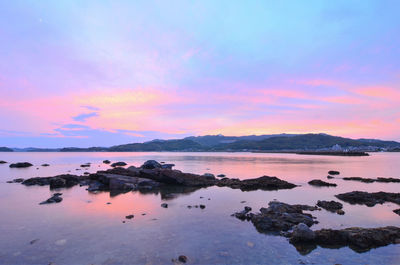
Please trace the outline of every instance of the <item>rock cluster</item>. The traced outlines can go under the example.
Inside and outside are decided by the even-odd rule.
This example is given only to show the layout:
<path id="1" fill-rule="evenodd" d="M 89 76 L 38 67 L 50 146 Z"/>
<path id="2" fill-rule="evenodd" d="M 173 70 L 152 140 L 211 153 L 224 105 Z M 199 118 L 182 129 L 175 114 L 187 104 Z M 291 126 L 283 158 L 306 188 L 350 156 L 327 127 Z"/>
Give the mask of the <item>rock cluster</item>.
<path id="1" fill-rule="evenodd" d="M 292 205 L 284 203 L 277 201 L 271 201 L 268 208 L 261 208 L 259 213 L 250 213 L 251 209 L 250 207 L 246 207 L 243 211 L 233 214 L 233 216 L 242 220 L 246 220 L 251 221 L 258 231 L 264 233 L 275 233 L 279 232 L 288 231 L 292 229 L 296 225 L 302 223 L 309 227 L 318 222 L 314 220 L 315 218 L 310 214 L 302 212 L 305 211 L 313 211 L 319 209 L 315 206 L 303 205 Z"/>
<path id="2" fill-rule="evenodd" d="M 243 191 L 249 191 L 261 189 L 262 190 L 272 190 L 287 189 L 291 189 L 297 187 L 297 185 L 288 182 L 275 177 L 263 176 L 258 178 L 252 179 L 247 179 L 243 180 L 235 179 L 223 178 L 216 182 L 216 185 L 222 187 L 229 187 L 235 189 L 240 189 Z"/>
<path id="3" fill-rule="evenodd" d="M 340 203 L 335 201 L 320 201 L 320 199 L 317 203 L 317 207 L 318 206 L 326 210 L 331 212 L 335 212 L 341 215 L 345 214 L 344 213 L 343 209 L 342 211 L 343 206 L 344 205 Z"/>

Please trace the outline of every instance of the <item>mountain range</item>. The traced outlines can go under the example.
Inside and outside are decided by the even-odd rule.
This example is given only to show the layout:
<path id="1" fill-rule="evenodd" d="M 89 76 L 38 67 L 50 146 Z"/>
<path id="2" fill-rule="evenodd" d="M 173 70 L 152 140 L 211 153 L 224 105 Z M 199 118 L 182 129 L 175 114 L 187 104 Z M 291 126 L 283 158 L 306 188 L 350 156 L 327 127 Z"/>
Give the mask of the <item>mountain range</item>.
<path id="1" fill-rule="evenodd" d="M 181 139 L 167 140 L 157 139 L 142 143 L 134 143 L 119 145 L 108 147 L 95 147 L 85 148 L 69 147 L 54 149 L 32 148 L 14 148 L 0 147 L 0 152 L 11 152 L 9 151 L 24 152 L 128 152 L 151 151 L 251 151 L 271 151 L 275 152 L 284 151 L 292 152 L 299 151 L 365 151 L 395 151 L 400 150 L 400 143 L 395 141 L 387 141 L 375 139 L 353 139 L 329 135 L 320 133 L 321 134 L 284 134 L 262 135 L 234 136 L 215 135 L 197 136 L 192 136 Z"/>

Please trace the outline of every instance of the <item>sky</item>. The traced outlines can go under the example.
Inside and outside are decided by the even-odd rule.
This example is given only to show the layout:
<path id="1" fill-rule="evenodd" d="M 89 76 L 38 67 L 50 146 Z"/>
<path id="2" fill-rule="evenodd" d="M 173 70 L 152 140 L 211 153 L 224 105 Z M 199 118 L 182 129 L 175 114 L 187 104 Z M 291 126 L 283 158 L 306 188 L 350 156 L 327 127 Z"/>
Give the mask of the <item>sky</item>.
<path id="1" fill-rule="evenodd" d="M 238 135 L 286 133 L 324 133 L 354 138 L 380 138 L 400 141 L 400 0 L 273 1 L 127 1 L 15 0 L 0 2 L 0 121 L 0 146 L 23 147 L 107 146 L 158 139 L 172 139 L 195 135 L 217 134 Z"/>

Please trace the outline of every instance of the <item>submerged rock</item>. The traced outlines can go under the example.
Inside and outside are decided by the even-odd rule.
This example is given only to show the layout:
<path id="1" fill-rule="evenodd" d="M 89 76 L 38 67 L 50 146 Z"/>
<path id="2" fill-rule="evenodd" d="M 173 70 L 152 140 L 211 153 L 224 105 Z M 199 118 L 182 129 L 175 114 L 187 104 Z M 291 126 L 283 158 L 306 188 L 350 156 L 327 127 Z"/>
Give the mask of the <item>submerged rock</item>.
<path id="1" fill-rule="evenodd" d="M 308 184 L 313 186 L 317 186 L 321 187 L 322 186 L 331 187 L 335 187 L 338 185 L 334 183 L 329 183 L 321 180 L 315 179 L 310 181 L 309 180 Z"/>
<path id="2" fill-rule="evenodd" d="M 331 170 L 327 172 L 329 173 L 327 174 L 332 175 L 338 175 L 341 173 L 339 171 Z"/>
<path id="3" fill-rule="evenodd" d="M 11 180 L 13 181 L 7 181 L 7 183 L 21 183 L 25 180 L 22 178 L 17 178 L 15 179 Z"/>
<path id="4" fill-rule="evenodd" d="M 258 231 L 264 233 L 271 233 L 282 232 L 290 230 L 296 225 L 303 223 L 309 227 L 317 222 L 311 214 L 305 213 L 304 214 L 303 210 L 311 211 L 319 209 L 315 206 L 301 205 L 292 205 L 284 203 L 277 201 L 271 201 L 268 208 L 261 208 L 259 213 L 248 213 L 251 208 L 246 208 L 241 212 L 232 215 L 242 220 L 247 220 L 251 221 Z"/>
<path id="5" fill-rule="evenodd" d="M 111 163 L 111 167 L 122 167 L 127 165 L 127 163 L 123 162 L 116 162 L 112 164 Z"/>
<path id="6" fill-rule="evenodd" d="M 30 163 L 28 162 L 17 162 L 19 163 L 14 163 L 9 165 L 10 168 L 24 168 L 34 166 Z"/>
<path id="7" fill-rule="evenodd" d="M 85 163 L 87 164 L 83 164 L 79 166 L 84 168 L 86 167 L 90 167 L 92 165 L 89 163 Z"/>
<path id="8" fill-rule="evenodd" d="M 40 166 L 45 167 L 51 166 L 48 164 L 43 164 Z"/>
<path id="9" fill-rule="evenodd" d="M 61 197 L 62 193 L 54 193 L 56 194 L 52 194 L 54 195 L 48 199 L 47 200 L 40 203 L 39 203 L 40 205 L 45 204 L 58 203 L 62 201 L 64 199 Z"/>
<path id="10" fill-rule="evenodd" d="M 168 204 L 166 203 L 162 203 L 161 206 L 163 208 L 168 208 Z"/>
<path id="11" fill-rule="evenodd" d="M 320 201 L 320 199 L 317 203 L 317 207 L 318 206 L 327 210 L 331 212 L 336 212 L 341 209 L 343 208 L 343 204 L 340 203 L 335 201 Z"/>
<path id="12" fill-rule="evenodd" d="M 377 204 L 382 204 L 386 202 L 390 202 L 395 203 L 400 205 L 400 193 L 396 193 L 380 192 L 371 193 L 360 191 L 351 191 L 353 192 L 349 192 L 336 195 L 334 196 L 341 200 L 347 202 L 351 204 L 360 204 L 365 205 L 369 207 L 373 207 Z"/>
<path id="13" fill-rule="evenodd" d="M 0 164 L 6 164 L 8 162 L 1 160 L 0 159 Z"/>

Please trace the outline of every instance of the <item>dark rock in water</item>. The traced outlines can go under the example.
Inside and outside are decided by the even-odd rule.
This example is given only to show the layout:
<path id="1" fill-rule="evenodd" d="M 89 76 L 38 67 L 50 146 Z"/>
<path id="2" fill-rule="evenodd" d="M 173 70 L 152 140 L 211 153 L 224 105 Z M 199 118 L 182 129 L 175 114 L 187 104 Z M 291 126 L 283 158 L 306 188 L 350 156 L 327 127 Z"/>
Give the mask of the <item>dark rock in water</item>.
<path id="1" fill-rule="evenodd" d="M 29 242 L 31 245 L 37 242 L 38 240 L 39 242 L 39 239 L 35 239 Z"/>
<path id="2" fill-rule="evenodd" d="M 162 168 L 162 164 L 161 164 L 158 162 L 154 160 L 149 160 L 145 162 L 141 167 L 141 168 L 146 169 L 157 169 Z"/>
<path id="3" fill-rule="evenodd" d="M 337 210 L 336 213 L 340 215 L 344 215 L 346 213 L 341 209 Z"/>
<path id="4" fill-rule="evenodd" d="M 89 163 L 85 163 L 87 164 L 83 164 L 79 166 L 84 168 L 86 167 L 90 167 L 92 165 Z"/>
<path id="5" fill-rule="evenodd" d="M 134 215 L 128 215 L 124 218 L 129 219 L 133 219 L 134 217 Z"/>
<path id="6" fill-rule="evenodd" d="M 187 261 L 187 257 L 183 255 L 181 255 L 178 257 L 178 261 L 183 262 L 181 263 L 186 263 Z"/>
<path id="7" fill-rule="evenodd" d="M 45 167 L 51 166 L 48 164 L 43 164 L 40 166 Z"/>
<path id="8" fill-rule="evenodd" d="M 1 160 L 0 159 L 0 164 L 6 164 L 8 162 Z"/>
<path id="9" fill-rule="evenodd" d="M 22 178 L 16 178 L 18 179 L 14 179 L 11 181 L 7 181 L 7 183 L 21 183 L 25 180 Z"/>
<path id="10" fill-rule="evenodd" d="M 214 174 L 208 173 L 203 173 L 205 174 L 201 175 L 207 179 L 211 180 L 215 180 L 215 178 Z"/>
<path id="11" fill-rule="evenodd" d="M 334 248 L 338 248 L 348 246 L 355 251 L 360 253 L 365 252 L 373 248 L 375 248 L 389 245 L 390 244 L 396 244 L 400 243 L 400 228 L 391 226 L 375 228 L 365 228 L 355 227 L 338 230 L 328 229 L 323 229 L 314 231 L 315 235 L 315 239 L 311 242 L 322 247 Z"/>
<path id="12" fill-rule="evenodd" d="M 353 177 L 346 177 L 342 179 L 344 180 L 351 181 L 358 181 L 366 183 L 380 182 L 381 183 L 400 183 L 400 179 L 398 178 L 387 178 L 379 177 L 376 179 L 369 178 Z"/>
<path id="13" fill-rule="evenodd" d="M 334 196 L 341 200 L 347 202 L 351 204 L 362 204 L 371 207 L 376 205 L 377 204 L 382 204 L 386 202 L 391 202 L 400 205 L 400 193 L 396 193 L 380 192 L 371 193 L 360 191 L 351 191 L 353 192 L 349 192 L 336 195 Z"/>
<path id="14" fill-rule="evenodd" d="M 109 160 L 104 160 L 103 163 L 106 164 L 110 164 L 112 162 Z"/>
<path id="15" fill-rule="evenodd" d="M 142 178 L 146 178 L 151 179 L 158 182 L 168 184 L 188 186 L 197 187 L 205 187 L 214 185 L 217 181 L 213 179 L 211 180 L 199 175 L 188 173 L 184 173 L 178 170 L 164 169 L 157 168 L 159 169 L 133 169 L 132 174 L 137 174 Z"/>
<path id="16" fill-rule="evenodd" d="M 14 163 L 9 165 L 10 168 L 24 168 L 34 166 L 30 163 L 28 162 L 17 162 L 19 163 Z"/>
<path id="17" fill-rule="evenodd" d="M 314 220 L 312 215 L 307 213 L 303 213 L 303 210 L 311 211 L 319 209 L 315 206 L 301 205 L 291 205 L 284 203 L 276 201 L 271 201 L 268 208 L 261 208 L 259 213 L 254 214 L 252 213 L 248 213 L 250 207 L 241 212 L 233 214 L 236 217 L 242 220 L 247 220 L 251 221 L 258 231 L 264 233 L 271 233 L 278 232 L 287 231 L 291 229 L 296 225 L 302 223 L 308 226 L 312 226 L 314 224 L 318 222 Z"/>
<path id="18" fill-rule="evenodd" d="M 220 178 L 225 178 L 227 176 L 224 174 L 220 174 L 216 176 Z"/>
<path id="19" fill-rule="evenodd" d="M 206 206 L 201 204 L 199 206 L 201 209 L 205 209 L 206 207 Z"/>
<path id="20" fill-rule="evenodd" d="M 124 162 L 116 162 L 112 164 L 111 163 L 111 167 L 122 167 L 128 165 Z"/>
<path id="21" fill-rule="evenodd" d="M 52 189 L 61 188 L 66 186 L 66 180 L 62 178 L 58 177 L 54 177 L 56 178 L 51 178 L 50 181 L 50 189 Z"/>
<path id="22" fill-rule="evenodd" d="M 290 242 L 292 243 L 301 242 L 309 242 L 314 240 L 315 238 L 315 233 L 307 225 L 303 223 L 299 223 L 298 225 L 294 226 L 293 231 L 291 234 L 290 238 Z"/>
<path id="23" fill-rule="evenodd" d="M 320 201 L 320 199 L 317 203 L 317 207 L 318 206 L 332 212 L 336 212 L 336 211 L 341 209 L 343 208 L 343 204 L 340 203 L 335 201 Z"/>
<path id="24" fill-rule="evenodd" d="M 309 185 L 323 187 L 321 186 L 330 187 L 335 187 L 338 185 L 334 183 L 329 183 L 321 180 L 315 179 L 308 182 Z"/>
<path id="25" fill-rule="evenodd" d="M 38 204 L 45 204 L 58 203 L 62 201 L 63 200 L 62 197 L 59 197 L 63 194 L 59 193 L 54 193 L 56 194 L 52 194 L 54 195 L 48 199 L 47 200 L 40 203 Z"/>
<path id="26" fill-rule="evenodd" d="M 327 179 L 333 179 L 334 177 L 329 175 L 328 174 Z"/>
<path id="27" fill-rule="evenodd" d="M 396 209 L 392 211 L 398 215 L 400 215 L 400 209 Z"/>
<path id="28" fill-rule="evenodd" d="M 62 174 L 64 175 L 59 175 L 52 177 L 36 177 L 24 180 L 22 184 L 27 186 L 38 185 L 40 186 L 49 185 L 51 189 L 54 188 L 71 187 L 78 184 L 82 177 L 78 176 L 69 174 Z"/>
<path id="29" fill-rule="evenodd" d="M 91 181 L 87 189 L 86 190 L 90 192 L 94 192 L 103 190 L 107 190 L 106 189 L 105 185 L 97 181 Z"/>
<path id="30" fill-rule="evenodd" d="M 161 207 L 166 208 L 168 208 L 168 204 L 167 203 L 163 203 L 162 202 Z"/>
<path id="31" fill-rule="evenodd" d="M 341 173 L 338 171 L 332 170 L 327 173 L 330 175 L 338 175 Z"/>
<path id="32" fill-rule="evenodd" d="M 270 190 L 287 189 L 291 189 L 297 186 L 296 185 L 285 181 L 275 177 L 263 176 L 258 178 L 252 179 L 247 179 L 243 180 L 235 179 L 224 178 L 218 181 L 215 185 L 222 187 L 226 186 L 235 189 L 240 189 L 243 191 L 248 191 L 260 189 L 263 190 Z"/>

